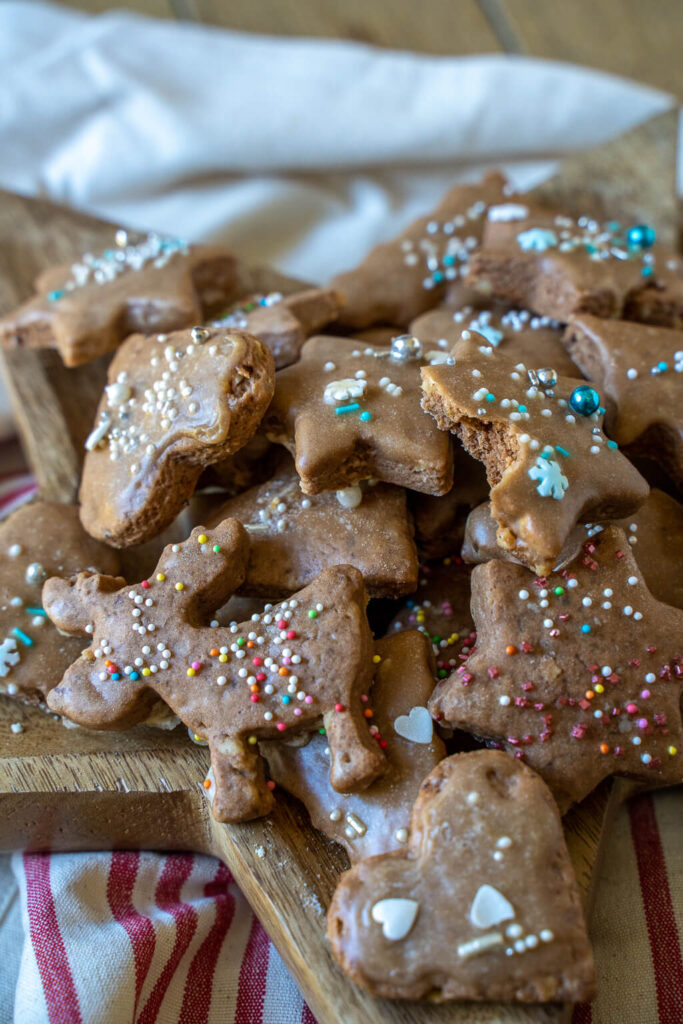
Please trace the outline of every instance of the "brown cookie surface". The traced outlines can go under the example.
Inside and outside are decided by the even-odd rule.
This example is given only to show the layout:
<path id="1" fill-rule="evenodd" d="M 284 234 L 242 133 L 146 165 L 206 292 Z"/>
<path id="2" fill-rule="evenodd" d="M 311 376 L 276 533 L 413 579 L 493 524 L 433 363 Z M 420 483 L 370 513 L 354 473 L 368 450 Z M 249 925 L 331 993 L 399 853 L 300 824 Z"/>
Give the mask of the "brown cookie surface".
<path id="1" fill-rule="evenodd" d="M 494 561 L 476 567 L 472 574 L 472 611 L 477 632 L 477 647 L 468 660 L 437 688 L 430 705 L 436 719 L 496 741 L 537 770 L 547 782 L 563 810 L 587 795 L 605 777 L 614 774 L 639 778 L 653 785 L 683 782 L 681 701 L 683 612 L 656 600 L 648 590 L 623 531 L 611 525 L 585 543 L 582 554 L 562 572 L 538 580 L 520 566 Z"/>
<path id="2" fill-rule="evenodd" d="M 372 639 L 365 615 L 366 596 L 359 572 L 348 565 L 325 570 L 313 583 L 287 602 L 252 615 L 248 622 L 222 627 L 209 617 L 244 580 L 249 548 L 248 538 L 240 523 L 227 519 L 213 530 L 195 529 L 186 542 L 166 546 L 153 576 L 132 587 L 119 577 L 80 575 L 70 581 L 48 579 L 43 589 L 44 607 L 57 627 L 73 635 L 88 636 L 91 643 L 48 697 L 50 709 L 91 728 L 124 728 L 142 720 L 158 694 L 193 733 L 207 740 L 211 751 L 213 812 L 218 821 L 241 821 L 267 813 L 273 803 L 256 745 L 259 738 L 284 738 L 324 721 L 331 754 L 330 780 L 339 792 L 367 785 L 383 771 L 385 762 L 378 744 L 371 738 L 361 709 L 360 694 L 367 691 L 372 675 Z"/>
<path id="3" fill-rule="evenodd" d="M 271 598 L 287 596 L 311 582 L 322 569 L 339 564 L 353 565 L 361 572 L 370 597 L 397 597 L 413 591 L 417 584 L 418 563 L 404 490 L 387 484 L 363 485 L 359 504 L 348 508 L 332 491 L 306 497 L 303 493 L 291 457 L 284 455 L 274 476 L 266 482 L 228 501 L 213 513 L 208 522 L 210 527 L 225 518 L 235 518 L 243 524 L 250 536 L 251 546 L 246 578 L 240 589 L 241 594 Z"/>
<path id="4" fill-rule="evenodd" d="M 516 362 L 522 362 L 530 366 L 551 366 L 561 376 L 577 376 L 577 369 L 562 345 L 562 326 L 551 318 L 538 316 L 526 309 L 512 309 L 500 304 L 490 304 L 490 308 L 474 308 L 468 305 L 454 309 L 446 306 L 428 312 L 411 323 L 410 332 L 419 338 L 426 350 L 433 346 L 449 353 L 461 339 L 474 338 L 479 344 L 488 343 Z"/>
<path id="5" fill-rule="evenodd" d="M 556 807 L 544 782 L 529 768 L 496 751 L 487 750 L 448 757 L 434 769 L 423 784 L 413 810 L 408 850 L 366 859 L 342 876 L 328 913 L 328 933 L 334 954 L 344 970 L 376 996 L 416 1000 L 429 994 L 430 1000 L 468 999 L 534 1002 L 590 1000 L 595 988 L 593 960 L 578 891 Z"/>
<path id="6" fill-rule="evenodd" d="M 297 361 L 302 346 L 306 339 L 335 319 L 339 309 L 338 295 L 331 289 L 312 288 L 284 296 L 281 292 L 271 292 L 265 295 L 257 294 L 249 296 L 212 323 L 213 327 L 245 331 L 259 338 L 273 353 L 276 368 L 280 369 Z"/>
<path id="7" fill-rule="evenodd" d="M 653 489 L 638 510 L 630 516 L 613 523 L 624 530 L 646 584 L 653 596 L 664 603 L 683 608 L 683 576 L 674 568 L 683 564 L 683 506 L 663 491 Z M 495 559 L 516 562 L 514 552 L 499 547 L 496 540 L 497 525 L 491 516 L 488 503 L 484 503 L 470 513 L 467 520 L 462 555 L 467 563 L 480 563 Z M 557 568 L 563 568 L 579 554 L 585 541 L 603 531 L 604 527 L 598 524 L 581 524 L 573 530 L 558 560 Z"/>
<path id="8" fill-rule="evenodd" d="M 408 841 L 411 811 L 422 781 L 445 754 L 445 748 L 435 731 L 426 705 L 435 685 L 427 641 L 414 630 L 375 642 L 376 670 L 371 692 L 361 695 L 363 711 L 368 717 L 371 733 L 384 751 L 388 763 L 387 772 L 361 793 L 339 795 L 331 786 L 329 780 L 330 757 L 326 737 L 314 733 L 307 745 L 298 747 L 266 742 L 261 744 L 261 752 L 268 762 L 271 778 L 304 803 L 316 828 L 345 847 L 352 862 L 394 849 L 403 849 Z"/>
<path id="9" fill-rule="evenodd" d="M 604 225 L 586 218 L 577 220 L 554 211 L 519 203 L 518 216 L 502 218 L 489 211 L 483 239 L 483 247 L 472 255 L 466 283 L 486 294 L 564 322 L 574 314 L 591 314 L 601 317 L 617 317 L 678 328 L 683 320 L 683 264 L 675 253 L 653 242 L 654 234 L 645 224 L 628 231 L 614 225 Z M 630 244 L 638 227 L 642 244 Z"/>
<path id="10" fill-rule="evenodd" d="M 0 685 L 0 691 L 25 702 L 42 703 L 49 690 L 59 682 L 65 670 L 81 653 L 83 641 L 62 635 L 50 621 L 42 605 L 41 590 L 46 578 L 52 576 L 69 577 L 81 571 L 116 573 L 120 570 L 118 554 L 87 535 L 80 524 L 78 506 L 37 501 L 16 510 L 0 527 Z"/>
<path id="11" fill-rule="evenodd" d="M 427 216 L 417 220 L 396 239 L 376 246 L 356 269 L 338 275 L 329 283 L 340 295 L 342 303 L 339 321 L 344 326 L 357 329 L 380 323 L 406 325 L 415 317 L 441 300 L 449 284 L 464 273 L 472 251 L 480 242 L 487 206 L 503 198 L 504 179 L 498 173 L 491 173 L 478 184 L 457 186 L 450 190 L 436 209 Z"/>
<path id="12" fill-rule="evenodd" d="M 552 571 L 577 521 L 609 519 L 629 514 L 641 504 L 649 490 L 646 482 L 603 432 L 598 392 L 581 381 L 557 376 L 550 368 L 530 368 L 507 357 L 490 345 L 477 345 L 472 338 L 460 342 L 455 349 L 455 365 L 426 366 L 423 370 L 423 407 L 432 414 L 440 427 L 455 432 L 470 453 L 484 462 L 491 487 L 491 513 L 498 526 L 498 542 L 540 574 Z"/>
<path id="13" fill-rule="evenodd" d="M 679 486 L 683 485 L 683 331 L 587 316 L 573 317 L 566 330 L 564 342 L 571 357 L 581 370 L 611 402 L 605 421 L 607 433 L 621 446 L 664 464 L 672 478 Z"/>
<path id="14" fill-rule="evenodd" d="M 98 256 L 88 252 L 72 265 L 56 267 L 43 273 L 36 282 L 37 295 L 0 322 L 0 340 L 8 347 L 56 347 L 66 366 L 76 366 L 89 361 L 116 347 L 131 333 L 171 332 L 201 321 L 216 306 L 230 301 L 244 290 L 245 272 L 231 252 L 217 246 L 189 245 L 180 241 L 152 235 L 131 243 L 125 231 L 117 231 L 111 248 Z"/>
<path id="15" fill-rule="evenodd" d="M 109 366 L 108 383 L 99 406 L 94 429 L 89 437 L 80 490 L 82 524 L 91 535 L 119 547 L 134 545 L 155 536 L 171 523 L 192 493 L 204 467 L 222 460 L 243 446 L 256 430 L 272 396 L 274 385 L 274 367 L 271 353 L 260 341 L 245 333 L 198 327 L 168 335 L 132 335 L 119 350 Z"/>
<path id="16" fill-rule="evenodd" d="M 275 395 L 264 421 L 263 430 L 272 441 L 284 444 L 294 456 L 303 491 L 311 496 L 322 491 L 354 487 L 360 480 L 372 478 L 430 494 L 443 494 L 452 486 L 452 453 L 450 443 L 420 407 L 420 374 L 421 352 L 399 338 L 384 348 L 345 338 L 319 336 L 308 340 L 302 349 L 300 362 L 277 373 Z"/>

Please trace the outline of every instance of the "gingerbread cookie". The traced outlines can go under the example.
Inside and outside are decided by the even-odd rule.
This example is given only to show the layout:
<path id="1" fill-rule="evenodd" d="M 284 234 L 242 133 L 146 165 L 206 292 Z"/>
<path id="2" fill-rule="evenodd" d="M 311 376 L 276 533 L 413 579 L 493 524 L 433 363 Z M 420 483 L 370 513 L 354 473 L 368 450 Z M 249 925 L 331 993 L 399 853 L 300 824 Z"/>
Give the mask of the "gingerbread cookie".
<path id="1" fill-rule="evenodd" d="M 459 557 L 448 557 L 420 565 L 418 590 L 406 602 L 387 627 L 387 635 L 391 636 L 401 631 L 416 629 L 424 634 L 431 644 L 435 658 L 438 677 L 445 678 L 466 659 L 474 645 L 475 637 L 470 609 L 470 570 Z"/>
<path id="2" fill-rule="evenodd" d="M 347 565 L 328 569 L 294 598 L 240 624 L 204 625 L 213 610 L 223 605 L 244 579 L 249 551 L 248 537 L 240 523 L 228 519 L 213 530 L 195 529 L 185 543 L 166 546 L 154 576 L 131 588 L 122 578 L 80 575 L 71 581 L 49 579 L 42 590 L 45 608 L 57 627 L 73 635 L 88 636 L 91 643 L 47 698 L 51 709 L 83 725 L 96 728 L 124 728 L 139 721 L 157 694 L 195 734 L 209 741 L 214 779 L 213 810 L 218 821 L 240 821 L 267 813 L 273 804 L 256 744 L 259 738 L 286 738 L 323 721 L 331 753 L 330 780 L 339 793 L 370 784 L 385 768 L 381 749 L 369 734 L 360 699 L 370 684 L 372 673 L 372 639 L 365 615 L 366 596 L 360 573 Z"/>
<path id="3" fill-rule="evenodd" d="M 577 376 L 576 367 L 567 354 L 562 343 L 562 325 L 548 317 L 538 316 L 526 309 L 518 310 L 497 303 L 485 308 L 478 308 L 468 305 L 454 309 L 444 306 L 433 310 L 411 322 L 410 332 L 418 337 L 425 349 L 434 348 L 449 352 L 462 338 L 466 340 L 471 337 L 480 344 L 485 343 L 494 347 L 513 360 L 531 366 L 552 366 L 560 376 Z"/>
<path id="4" fill-rule="evenodd" d="M 117 547 L 131 546 L 156 535 L 171 523 L 192 493 L 203 469 L 239 450 L 256 430 L 274 391 L 274 367 L 271 353 L 262 343 L 248 334 L 201 327 L 166 335 L 133 335 L 117 352 L 109 367 L 108 384 L 99 406 L 95 426 L 86 443 L 87 450 L 80 489 L 81 519 L 88 533 Z"/>
<path id="5" fill-rule="evenodd" d="M 16 510 L 0 527 L 0 558 L 2 566 L 2 579 L 0 583 L 0 678 L 0 691 L 25 702 L 42 704 L 48 691 L 59 682 L 65 670 L 79 656 L 83 646 L 81 641 L 64 636 L 51 623 L 42 605 L 41 594 L 43 583 L 48 576 L 69 576 L 83 570 L 115 573 L 119 571 L 119 560 L 117 554 L 87 535 L 80 524 L 77 506 L 37 501 Z"/>
<path id="6" fill-rule="evenodd" d="M 456 365 L 429 366 L 423 369 L 423 408 L 433 415 L 441 429 L 454 431 L 470 453 L 484 462 L 491 487 L 491 513 L 498 526 L 498 543 L 539 574 L 552 571 L 577 521 L 610 519 L 632 513 L 649 493 L 647 483 L 601 430 L 602 412 L 599 394 L 594 388 L 575 379 L 560 377 L 549 367 L 534 369 L 510 359 L 490 345 L 477 345 L 472 338 L 460 342 L 454 351 Z"/>
<path id="7" fill-rule="evenodd" d="M 314 734 L 306 745 L 297 747 L 267 742 L 261 743 L 261 752 L 267 761 L 272 779 L 304 803 L 315 827 L 345 847 L 352 862 L 394 849 L 404 849 L 409 838 L 410 813 L 422 781 L 445 754 L 445 748 L 435 731 L 426 705 L 434 687 L 431 659 L 425 639 L 413 630 L 375 643 L 375 677 L 370 694 L 361 694 L 363 712 L 371 723 L 370 731 L 385 753 L 389 765 L 384 775 L 361 793 L 339 796 L 329 783 L 329 749 L 325 736 Z"/>
<path id="8" fill-rule="evenodd" d="M 423 355 L 421 346 L 410 336 L 397 336 L 390 347 L 382 348 L 345 338 L 317 336 L 304 343 L 299 362 L 277 374 L 275 395 L 264 421 L 263 430 L 271 440 L 285 445 L 294 454 L 303 492 L 311 496 L 322 491 L 355 487 L 362 479 L 373 478 L 430 494 L 444 494 L 452 484 L 452 455 L 450 443 L 420 407 L 420 366 Z"/>
<path id="9" fill-rule="evenodd" d="M 466 284 L 513 305 L 531 309 L 540 314 L 564 322 L 574 314 L 590 314 L 601 317 L 619 317 L 673 327 L 683 324 L 683 264 L 675 252 L 655 244 L 655 233 L 648 225 L 636 225 L 626 230 L 614 223 L 604 225 L 584 217 L 577 221 L 556 212 L 514 203 L 518 216 L 495 219 L 496 208 L 489 210 L 482 248 L 471 256 Z"/>
<path id="10" fill-rule="evenodd" d="M 638 510 L 632 516 L 615 521 L 613 525 L 621 527 L 626 534 L 646 584 L 653 596 L 664 603 L 683 608 L 683 576 L 671 568 L 683 564 L 683 507 L 676 500 L 660 490 L 653 489 Z M 516 562 L 513 552 L 500 548 L 496 539 L 497 526 L 490 513 L 489 503 L 485 503 L 471 512 L 467 520 L 462 556 L 467 563 L 480 563 L 494 559 Z M 573 530 L 558 560 L 557 569 L 563 568 L 576 558 L 586 540 L 599 534 L 605 528 L 599 524 L 581 524 Z"/>
<path id="11" fill-rule="evenodd" d="M 683 672 L 683 612 L 658 601 L 648 591 L 624 533 L 611 525 L 585 543 L 581 556 L 559 574 L 535 580 L 523 567 L 492 561 L 476 567 L 472 575 L 472 611 L 477 632 L 477 649 L 447 680 L 438 685 L 430 705 L 436 719 L 496 741 L 535 768 L 551 787 L 562 810 L 584 798 L 602 779 L 612 774 L 633 776 L 654 784 L 683 783 L 683 757 L 680 701 Z"/>
<path id="12" fill-rule="evenodd" d="M 406 325 L 415 317 L 441 300 L 450 283 L 465 273 L 471 253 L 480 243 L 487 206 L 503 199 L 505 183 L 501 175 L 492 172 L 476 185 L 460 185 L 450 190 L 436 209 L 428 216 L 418 219 L 395 240 L 375 246 L 356 269 L 337 275 L 329 284 L 340 294 L 342 303 L 339 322 L 347 327 L 358 329 L 381 323 Z"/>
<path id="13" fill-rule="evenodd" d="M 306 339 L 335 319 L 339 310 L 339 298 L 332 289 L 312 288 L 284 296 L 281 292 L 271 292 L 265 295 L 252 295 L 212 322 L 212 326 L 234 330 L 243 330 L 259 338 L 272 352 L 277 370 L 298 361 L 301 348 Z"/>
<path id="14" fill-rule="evenodd" d="M 594 965 L 578 891 L 557 810 L 546 786 L 531 769 L 493 750 L 454 755 L 441 762 L 425 780 L 413 809 L 408 849 L 361 861 L 341 878 L 328 913 L 328 933 L 336 959 L 352 979 L 379 997 L 441 1001 L 453 999 L 497 1000 L 531 1002 L 590 1000 L 595 990 Z"/>
<path id="15" fill-rule="evenodd" d="M 569 354 L 584 374 L 611 401 L 613 408 L 608 408 L 605 423 L 608 434 L 622 447 L 628 447 L 630 451 L 652 457 L 665 466 L 672 478 L 680 487 L 683 483 L 683 333 L 665 328 L 621 321 L 608 321 L 590 316 L 574 317 L 567 328 L 564 338 Z"/>
<path id="16" fill-rule="evenodd" d="M 491 515 L 490 502 L 484 502 L 470 512 L 466 522 L 461 552 L 463 560 L 467 563 L 483 563 L 493 559 L 520 564 L 524 564 L 516 557 L 514 549 L 508 550 L 498 545 L 497 538 L 498 525 Z M 564 567 L 578 555 L 587 537 L 587 525 L 579 524 L 571 531 L 564 546 L 557 559 L 554 569 L 558 570 Z"/>
<path id="17" fill-rule="evenodd" d="M 129 334 L 173 331 L 203 321 L 206 315 L 243 292 L 246 280 L 244 271 L 230 252 L 217 246 L 193 245 L 152 234 L 132 243 L 126 231 L 116 231 L 113 247 L 98 255 L 87 253 L 72 265 L 56 267 L 43 273 L 36 282 L 37 295 L 0 322 L 0 341 L 8 347 L 56 348 L 66 366 L 76 366 L 89 361 L 118 346 Z"/>
<path id="18" fill-rule="evenodd" d="M 370 597 L 399 597 L 413 591 L 417 584 L 418 563 L 404 489 L 385 484 L 364 485 L 359 490 L 358 505 L 342 491 L 340 497 L 329 491 L 309 497 L 303 494 L 291 458 L 285 454 L 274 476 L 268 481 L 222 504 L 208 520 L 209 527 L 225 518 L 235 518 L 243 524 L 250 536 L 251 547 L 245 582 L 240 588 L 240 593 L 253 596 L 274 597 L 287 596 L 311 582 L 323 568 L 339 564 L 353 564 L 362 574 Z"/>
<path id="19" fill-rule="evenodd" d="M 409 496 L 415 527 L 415 539 L 420 555 L 426 559 L 434 559 L 453 554 L 459 554 L 464 535 L 466 519 L 471 510 L 488 497 L 489 489 L 483 465 L 467 453 L 458 440 L 454 439 L 453 449 L 454 465 L 454 482 L 452 488 L 443 496 L 435 496 L 413 493 Z"/>

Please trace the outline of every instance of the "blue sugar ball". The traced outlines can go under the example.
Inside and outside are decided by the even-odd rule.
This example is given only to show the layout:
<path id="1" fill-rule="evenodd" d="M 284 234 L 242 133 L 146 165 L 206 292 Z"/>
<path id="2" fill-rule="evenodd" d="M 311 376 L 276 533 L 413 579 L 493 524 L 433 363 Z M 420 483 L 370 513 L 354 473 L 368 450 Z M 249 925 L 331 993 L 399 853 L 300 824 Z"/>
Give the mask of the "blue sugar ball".
<path id="1" fill-rule="evenodd" d="M 579 415 L 584 416 L 589 416 L 598 411 L 600 404 L 600 400 L 598 392 L 592 387 L 588 385 L 579 385 L 571 394 L 569 398 L 569 404 L 572 410 Z"/>
<path id="2" fill-rule="evenodd" d="M 644 224 L 640 224 L 632 227 L 628 230 L 627 239 L 629 246 L 636 249 L 646 249 L 651 248 L 655 241 L 656 237 L 656 232 L 651 226 Z"/>

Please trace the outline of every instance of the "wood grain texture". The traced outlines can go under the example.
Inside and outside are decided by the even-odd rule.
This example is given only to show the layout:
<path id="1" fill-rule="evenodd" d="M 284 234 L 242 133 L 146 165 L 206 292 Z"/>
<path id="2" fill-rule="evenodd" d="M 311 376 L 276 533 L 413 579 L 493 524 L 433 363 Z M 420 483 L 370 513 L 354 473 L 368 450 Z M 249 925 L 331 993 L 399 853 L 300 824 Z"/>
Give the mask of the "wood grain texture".
<path id="1" fill-rule="evenodd" d="M 557 1024 L 568 1019 L 568 1009 L 560 1006 L 503 1006 L 487 1004 L 412 1005 L 374 1001 L 345 978 L 333 962 L 325 936 L 325 909 L 346 859 L 344 852 L 312 829 L 301 806 L 279 793 L 275 813 L 269 818 L 237 826 L 217 825 L 211 816 L 202 785 L 208 766 L 208 751 L 192 744 L 182 728 L 171 732 L 139 729 L 123 734 L 69 729 L 51 716 L 0 697 L 0 849 L 82 850 L 112 848 L 193 849 L 214 854 L 224 859 L 292 971 L 320 1024 Z M 20 430 L 47 497 L 68 498 L 75 492 L 82 440 L 91 422 L 85 413 L 97 399 L 105 366 L 90 367 L 85 375 L 59 369 L 52 353 L 16 352 L 5 356 Z M 6 246 L 0 253 L 0 308 L 5 310 L 28 295 L 37 272 L 53 261 L 69 258 L 110 239 L 112 226 L 50 205 L 0 194 L 0 230 Z M 566 836 L 577 875 L 587 900 L 602 833 L 626 787 L 607 784 L 566 817 Z M 10 724 L 20 720 L 25 730 L 13 735 Z"/>
<path id="2" fill-rule="evenodd" d="M 495 33 L 475 0 L 427 0 L 418 6 L 411 0 L 346 0 L 342 5 L 335 0 L 261 0 L 257 3 L 243 2 L 226 4 L 220 0 L 194 0 L 194 7 L 200 20 L 226 28 L 286 36 L 311 36 L 354 40 L 379 46 L 434 54 L 498 52 L 501 48 Z"/>
<path id="3" fill-rule="evenodd" d="M 640 0 L 574 0 L 570 3 L 561 3 L 557 0 L 493 0 L 518 42 L 520 52 L 528 55 L 573 62 L 635 79 L 672 93 L 683 99 L 683 68 L 680 61 L 681 31 L 683 24 L 683 6 L 679 0 L 658 0 L 654 3 L 646 3 Z"/>

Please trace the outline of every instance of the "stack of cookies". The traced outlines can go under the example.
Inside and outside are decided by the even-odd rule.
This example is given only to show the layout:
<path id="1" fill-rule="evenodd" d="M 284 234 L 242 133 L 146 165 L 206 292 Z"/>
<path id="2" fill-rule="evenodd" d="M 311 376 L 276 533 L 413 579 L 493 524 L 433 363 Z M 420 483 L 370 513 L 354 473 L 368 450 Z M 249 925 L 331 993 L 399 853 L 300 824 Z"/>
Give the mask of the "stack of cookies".
<path id="1" fill-rule="evenodd" d="M 346 849 L 352 868 L 341 878 L 328 913 L 328 937 L 341 968 L 376 996 L 403 999 L 586 1000 L 594 991 L 594 968 L 578 891 L 563 836 L 561 816 L 612 773 L 657 786 L 683 782 L 681 683 L 683 676 L 683 506 L 683 262 L 660 245 L 649 225 L 602 224 L 529 203 L 494 173 L 477 185 L 454 187 L 435 210 L 322 289 L 286 281 L 281 291 L 260 292 L 249 269 L 224 249 L 117 231 L 110 249 L 43 275 L 32 300 L 0 324 L 5 346 L 56 347 L 66 365 L 75 366 L 115 349 L 86 448 L 78 507 L 34 502 L 1 526 L 0 691 L 92 729 L 125 729 L 143 722 L 187 727 L 193 740 L 208 745 L 212 765 L 203 784 L 217 820 L 234 823 L 270 813 L 278 785 L 303 801 L 315 826 Z"/>

